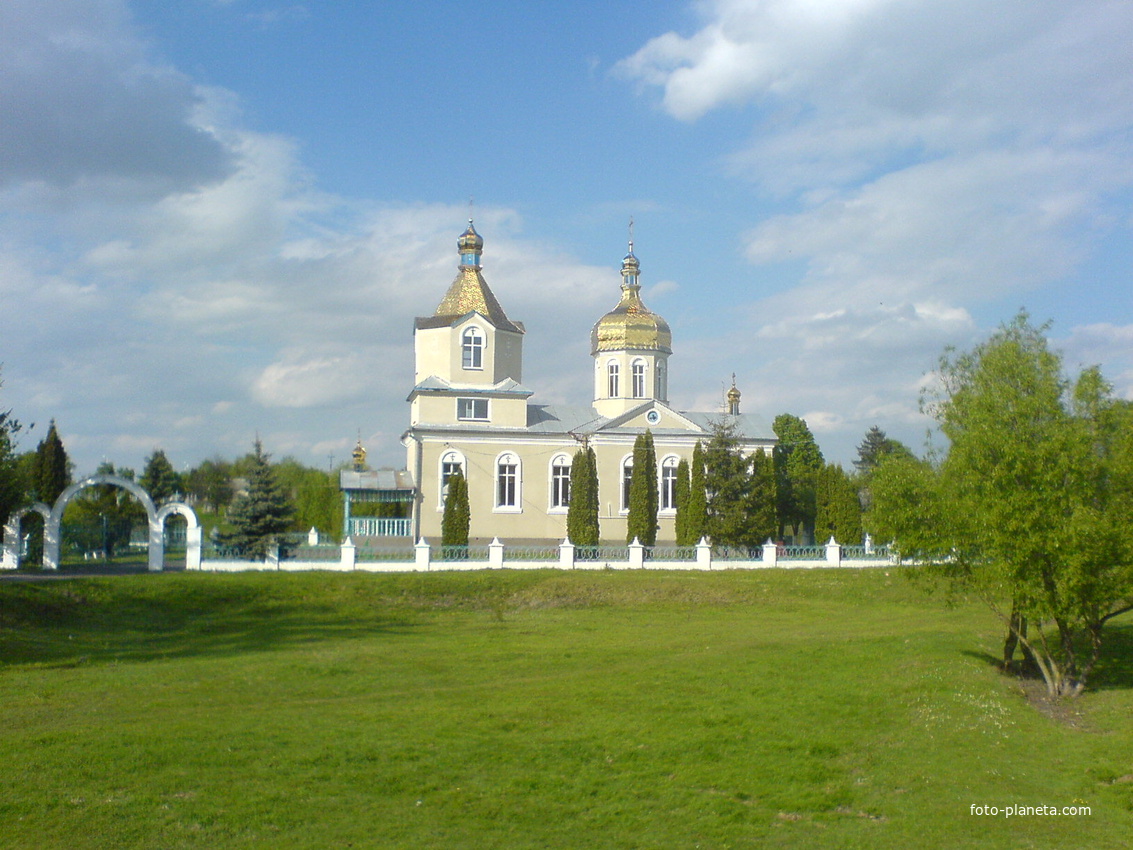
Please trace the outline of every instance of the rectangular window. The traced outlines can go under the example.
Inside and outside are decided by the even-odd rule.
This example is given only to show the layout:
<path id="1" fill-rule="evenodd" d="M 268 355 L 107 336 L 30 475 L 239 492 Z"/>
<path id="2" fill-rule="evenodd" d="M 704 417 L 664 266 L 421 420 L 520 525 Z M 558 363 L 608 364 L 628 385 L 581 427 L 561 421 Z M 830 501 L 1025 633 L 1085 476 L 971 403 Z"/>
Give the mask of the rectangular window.
<path id="1" fill-rule="evenodd" d="M 610 363 L 608 366 L 608 398 L 617 398 L 619 393 L 619 371 L 617 363 Z"/>
<path id="2" fill-rule="evenodd" d="M 570 466 L 556 463 L 552 468 L 552 485 L 551 504 L 552 508 L 564 508 L 569 506 L 570 490 Z"/>
<path id="3" fill-rule="evenodd" d="M 634 363 L 632 366 L 632 392 L 633 398 L 644 398 L 646 381 L 645 370 L 645 365 L 641 363 Z"/>
<path id="4" fill-rule="evenodd" d="M 498 477 L 497 507 L 515 507 L 517 503 L 516 499 L 517 491 L 517 469 L 516 464 L 500 463 L 498 467 Z"/>
<path id="5" fill-rule="evenodd" d="M 457 418 L 461 420 L 467 420 L 488 421 L 488 399 L 478 398 L 461 398 L 457 400 L 458 407 Z"/>
<path id="6" fill-rule="evenodd" d="M 676 491 L 677 469 L 675 465 L 666 464 L 662 469 L 661 490 L 660 508 L 664 510 L 672 510 L 676 509 Z"/>

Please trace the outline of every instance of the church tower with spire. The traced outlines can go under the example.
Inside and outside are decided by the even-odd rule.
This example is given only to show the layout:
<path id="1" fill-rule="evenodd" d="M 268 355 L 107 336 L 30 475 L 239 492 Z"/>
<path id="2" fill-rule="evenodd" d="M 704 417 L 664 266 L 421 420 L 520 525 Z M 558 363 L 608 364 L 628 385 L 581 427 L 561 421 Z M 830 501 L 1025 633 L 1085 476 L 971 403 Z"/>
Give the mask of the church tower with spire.
<path id="1" fill-rule="evenodd" d="M 460 258 L 458 274 L 432 315 L 415 319 L 415 385 L 409 397 L 411 405 L 411 424 L 524 427 L 526 423 L 526 399 L 532 394 L 521 386 L 523 325 L 510 320 L 483 277 L 481 261 L 484 242 L 470 219 L 468 227 L 456 242 Z"/>
<path id="2" fill-rule="evenodd" d="M 591 354 L 594 359 L 594 408 L 600 415 L 613 418 L 652 400 L 668 403 L 668 358 L 671 353 L 671 331 L 666 321 L 646 307 L 640 296 L 640 263 L 634 254 L 632 238 L 622 264 L 621 297 L 619 303 L 593 326 L 591 337 Z"/>

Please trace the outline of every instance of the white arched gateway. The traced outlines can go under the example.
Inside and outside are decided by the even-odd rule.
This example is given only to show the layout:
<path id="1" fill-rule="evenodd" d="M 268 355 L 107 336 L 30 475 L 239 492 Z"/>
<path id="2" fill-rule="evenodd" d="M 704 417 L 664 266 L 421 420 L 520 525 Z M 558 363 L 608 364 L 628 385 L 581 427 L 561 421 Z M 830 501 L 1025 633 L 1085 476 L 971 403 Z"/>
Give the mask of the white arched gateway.
<path id="1" fill-rule="evenodd" d="M 0 569 L 17 569 L 21 547 L 21 525 L 23 517 L 30 513 L 39 513 L 43 518 L 45 533 L 50 517 L 50 508 L 40 502 L 35 502 L 30 506 L 13 511 L 4 526 L 3 535 L 3 548 L 0 557 Z"/>
<path id="2" fill-rule="evenodd" d="M 186 569 L 200 569 L 202 530 L 191 506 L 179 502 L 167 503 L 157 510 L 147 492 L 134 481 L 114 475 L 96 474 L 70 485 L 60 496 L 51 510 L 38 503 L 30 508 L 15 512 L 5 527 L 4 534 L 3 568 L 14 569 L 18 563 L 20 519 L 30 510 L 38 511 L 45 516 L 43 564 L 45 569 L 58 569 L 60 556 L 60 533 L 63 514 L 71 499 L 84 488 L 97 485 L 109 485 L 123 488 L 136 497 L 146 512 L 148 528 L 148 570 L 161 571 L 164 563 L 164 525 L 167 518 L 175 513 L 185 517 L 187 524 Z"/>

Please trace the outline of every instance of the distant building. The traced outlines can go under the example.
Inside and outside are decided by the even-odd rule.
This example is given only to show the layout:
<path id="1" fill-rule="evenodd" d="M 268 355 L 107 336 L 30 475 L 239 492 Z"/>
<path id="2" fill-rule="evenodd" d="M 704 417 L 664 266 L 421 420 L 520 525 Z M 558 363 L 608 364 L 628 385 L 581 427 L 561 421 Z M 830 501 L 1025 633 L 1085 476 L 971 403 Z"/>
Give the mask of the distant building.
<path id="1" fill-rule="evenodd" d="M 668 404 L 668 372 L 672 341 L 668 323 L 647 308 L 640 297 L 639 266 L 631 241 L 621 269 L 621 296 L 617 305 L 594 325 L 591 335 L 594 378 L 593 406 L 573 407 L 537 404 L 522 377 L 524 325 L 510 319 L 482 276 L 483 240 L 471 223 L 458 240 L 460 259 L 458 274 L 432 315 L 415 319 L 415 383 L 408 397 L 411 425 L 402 437 L 407 450 L 407 469 L 414 488 L 409 530 L 415 539 L 439 540 L 447 480 L 459 468 L 469 485 L 472 539 L 510 542 L 560 542 L 566 535 L 570 467 L 575 453 L 584 443 L 594 448 L 598 464 L 602 540 L 624 543 L 634 438 L 650 429 L 655 441 L 659 498 L 659 543 L 674 541 L 675 475 L 680 459 L 690 459 L 696 442 L 710 439 L 713 422 L 728 421 L 747 452 L 773 448 L 776 436 L 761 417 L 739 413 L 740 393 L 732 383 L 726 412 L 680 412 Z M 351 479 L 343 472 L 343 487 L 358 499 L 401 501 L 410 485 L 403 479 Z"/>

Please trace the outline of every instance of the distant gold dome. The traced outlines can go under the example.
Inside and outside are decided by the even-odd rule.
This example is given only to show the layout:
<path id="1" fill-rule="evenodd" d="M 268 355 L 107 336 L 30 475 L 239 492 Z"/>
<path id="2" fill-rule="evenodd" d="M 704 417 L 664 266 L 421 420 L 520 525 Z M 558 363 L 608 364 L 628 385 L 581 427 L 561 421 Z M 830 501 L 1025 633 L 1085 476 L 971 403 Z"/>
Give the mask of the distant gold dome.
<path id="1" fill-rule="evenodd" d="M 663 318 L 649 310 L 641 300 L 638 280 L 639 264 L 633 253 L 632 242 L 622 265 L 622 296 L 617 306 L 605 315 L 594 325 L 591 336 L 592 355 L 607 351 L 631 350 L 656 350 L 671 355 L 671 329 Z"/>
<path id="2" fill-rule="evenodd" d="M 468 227 L 464 233 L 458 238 L 458 250 L 462 255 L 472 253 L 478 254 L 482 251 L 484 244 L 484 239 L 475 231 L 471 218 Z"/>

